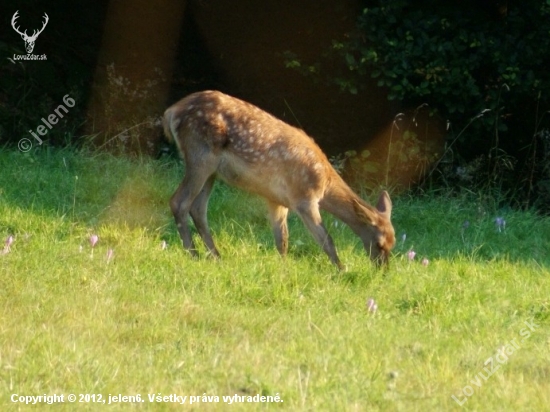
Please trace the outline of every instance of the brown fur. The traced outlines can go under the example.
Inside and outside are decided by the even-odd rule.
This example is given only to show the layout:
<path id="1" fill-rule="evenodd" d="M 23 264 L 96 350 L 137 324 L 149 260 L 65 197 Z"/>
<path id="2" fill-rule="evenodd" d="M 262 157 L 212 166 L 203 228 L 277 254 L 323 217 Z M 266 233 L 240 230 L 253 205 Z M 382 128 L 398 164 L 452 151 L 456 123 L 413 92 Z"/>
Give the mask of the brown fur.
<path id="1" fill-rule="evenodd" d="M 186 219 L 191 216 L 200 235 L 213 256 L 219 256 L 208 228 L 206 217 L 207 203 L 216 175 L 229 184 L 261 196 L 266 199 L 277 248 L 282 255 L 286 254 L 288 246 L 288 232 L 286 219 L 289 210 L 295 211 L 335 265 L 342 267 L 332 240 L 322 223 L 319 208 L 326 210 L 348 224 L 361 239 L 368 254 L 378 263 L 387 263 L 390 251 L 395 243 L 394 230 L 391 223 L 391 201 L 386 191 L 382 192 L 376 209 L 369 205 L 353 192 L 333 168 L 319 146 L 301 130 L 291 126 L 250 104 L 217 91 L 204 91 L 189 95 L 167 109 L 164 115 L 164 131 L 168 138 L 175 141 L 186 162 L 186 175 L 170 202 L 183 244 L 193 255 L 197 254 Z"/>

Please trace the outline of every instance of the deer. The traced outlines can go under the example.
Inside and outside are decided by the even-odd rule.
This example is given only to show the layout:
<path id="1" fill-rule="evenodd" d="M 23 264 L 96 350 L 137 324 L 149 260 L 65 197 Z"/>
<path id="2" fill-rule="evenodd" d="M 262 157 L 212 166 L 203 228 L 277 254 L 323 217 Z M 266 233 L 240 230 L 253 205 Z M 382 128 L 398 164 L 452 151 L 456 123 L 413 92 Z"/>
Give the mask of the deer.
<path id="1" fill-rule="evenodd" d="M 220 257 L 212 237 L 207 220 L 208 202 L 216 177 L 230 185 L 258 195 L 265 199 L 277 250 L 283 258 L 288 252 L 288 235 L 287 218 L 289 210 L 295 212 L 334 265 L 341 270 L 345 268 L 339 258 L 332 238 L 323 224 L 320 209 L 328 212 L 349 226 L 362 242 L 365 250 L 377 267 L 388 266 L 390 252 L 395 243 L 395 233 L 391 221 L 392 202 L 387 191 L 381 191 L 376 208 L 369 205 L 352 190 L 333 167 L 319 146 L 302 130 L 292 126 L 251 104 L 218 91 L 208 90 L 191 94 L 169 107 L 163 115 L 163 128 L 168 141 L 175 143 L 185 163 L 185 176 L 170 200 L 170 206 L 184 248 L 194 257 L 198 256 L 188 221 L 190 216 L 209 253 L 216 258 Z"/>
<path id="2" fill-rule="evenodd" d="M 24 32 L 20 32 L 19 27 L 16 27 L 16 21 L 18 17 L 18 11 L 16 11 L 13 16 L 11 22 L 13 29 L 19 34 L 20 34 L 25 43 L 25 47 L 28 54 L 32 54 L 35 44 L 35 42 L 38 36 L 45 28 L 49 20 L 48 14 L 44 13 L 45 20 L 41 29 L 39 30 L 34 30 L 32 35 L 30 36 L 27 35 L 26 30 Z"/>

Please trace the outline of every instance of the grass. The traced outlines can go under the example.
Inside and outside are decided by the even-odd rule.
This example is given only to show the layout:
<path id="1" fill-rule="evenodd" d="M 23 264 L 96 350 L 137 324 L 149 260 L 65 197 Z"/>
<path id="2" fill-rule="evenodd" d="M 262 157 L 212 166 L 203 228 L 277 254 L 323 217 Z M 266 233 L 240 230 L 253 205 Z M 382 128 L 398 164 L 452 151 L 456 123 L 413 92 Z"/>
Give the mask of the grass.
<path id="1" fill-rule="evenodd" d="M 219 183 L 212 197 L 209 212 L 211 227 L 223 258 L 219 262 L 204 258 L 195 261 L 182 251 L 167 203 L 184 173 L 178 162 L 122 159 L 106 155 L 47 149 L 34 153 L 0 151 L 0 239 L 15 236 L 10 252 L 0 255 L 0 404 L 2 410 L 29 410 L 37 408 L 10 401 L 13 394 L 29 396 L 65 394 L 65 404 L 40 404 L 40 410 L 100 410 L 98 403 L 67 403 L 67 394 L 101 394 L 108 403 L 110 395 L 141 395 L 142 403 L 113 403 L 102 407 L 111 410 L 184 410 L 399 411 L 461 409 L 453 396 L 468 410 L 550 410 L 550 319 L 550 220 L 529 212 L 501 210 L 482 196 L 395 198 L 393 219 L 399 239 L 389 273 L 377 272 L 367 260 L 357 238 L 328 215 L 325 219 L 348 271 L 338 274 L 295 216 L 290 216 L 290 256 L 284 261 L 276 253 L 261 201 Z M 278 396 L 285 402 L 225 404 L 222 396 Z M 196 396 L 193 405 L 149 402 L 148 394 Z M 366 299 L 374 297 L 379 309 L 374 315 L 366 310 Z M 506 220 L 506 228 L 499 233 L 493 220 L 500 215 Z M 510 351 L 507 361 L 497 355 L 502 345 Z M 97 233 L 99 240 L 92 252 L 88 237 Z M 203 396 L 219 396 L 219 402 L 201 402 Z M 411 248 L 418 253 L 412 262 L 406 256 Z M 498 370 L 489 378 L 490 359 Z"/>

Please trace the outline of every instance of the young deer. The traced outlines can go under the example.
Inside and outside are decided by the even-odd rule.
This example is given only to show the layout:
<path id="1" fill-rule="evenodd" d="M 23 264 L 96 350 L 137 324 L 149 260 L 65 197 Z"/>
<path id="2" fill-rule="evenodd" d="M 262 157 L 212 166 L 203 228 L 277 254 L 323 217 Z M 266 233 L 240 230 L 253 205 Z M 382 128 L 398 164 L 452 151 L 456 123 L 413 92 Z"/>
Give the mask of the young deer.
<path id="1" fill-rule="evenodd" d="M 219 256 L 207 223 L 207 202 L 217 175 L 229 184 L 259 195 L 266 199 L 276 245 L 280 254 L 284 256 L 288 248 L 287 216 L 289 209 L 297 213 L 313 236 L 335 265 L 342 269 L 333 241 L 322 223 L 320 209 L 326 210 L 347 224 L 363 242 L 365 250 L 377 264 L 387 264 L 390 252 L 395 242 L 394 230 L 390 220 L 392 205 L 388 192 L 383 191 L 379 198 L 377 208 L 370 206 L 353 192 L 333 168 L 317 144 L 301 130 L 291 126 L 250 104 L 217 91 L 204 91 L 189 95 L 167 109 L 164 114 L 164 130 L 168 139 L 175 141 L 184 158 L 186 166 L 185 177 L 169 202 L 184 246 L 193 256 L 197 254 L 187 222 L 189 214 L 198 232 L 212 255 Z"/>

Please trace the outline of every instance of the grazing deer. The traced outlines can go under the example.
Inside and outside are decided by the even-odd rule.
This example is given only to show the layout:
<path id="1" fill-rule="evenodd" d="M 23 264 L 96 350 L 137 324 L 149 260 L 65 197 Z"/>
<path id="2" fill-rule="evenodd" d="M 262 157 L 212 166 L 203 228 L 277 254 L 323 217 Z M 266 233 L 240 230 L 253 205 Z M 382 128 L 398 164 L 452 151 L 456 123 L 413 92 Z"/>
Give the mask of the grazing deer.
<path id="1" fill-rule="evenodd" d="M 198 232 L 212 255 L 219 256 L 207 223 L 207 204 L 216 176 L 229 184 L 264 197 L 267 202 L 270 219 L 278 252 L 284 256 L 288 248 L 287 216 L 289 209 L 297 213 L 313 236 L 335 265 L 342 269 L 333 241 L 322 223 L 320 209 L 326 210 L 347 224 L 362 241 L 367 252 L 377 264 L 387 264 L 390 252 L 395 242 L 394 230 L 390 220 L 392 205 L 388 192 L 383 191 L 379 198 L 377 208 L 370 206 L 354 193 L 334 169 L 318 145 L 301 130 L 287 124 L 253 105 L 217 91 L 204 91 L 189 95 L 167 109 L 164 114 L 164 131 L 168 139 L 175 141 L 184 158 L 186 166 L 185 177 L 169 202 L 184 246 L 194 256 L 198 256 L 187 221 L 190 214 Z"/>
<path id="2" fill-rule="evenodd" d="M 35 42 L 39 34 L 43 31 L 47 24 L 49 20 L 48 14 L 44 13 L 44 20 L 42 28 L 39 30 L 33 30 L 33 34 L 31 36 L 27 35 L 27 31 L 21 32 L 17 26 L 16 28 L 16 21 L 18 18 L 18 11 L 16 11 L 13 16 L 11 21 L 13 29 L 19 34 L 20 34 L 25 43 L 25 47 L 28 54 L 32 53 L 35 45 Z"/>

